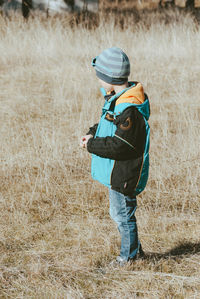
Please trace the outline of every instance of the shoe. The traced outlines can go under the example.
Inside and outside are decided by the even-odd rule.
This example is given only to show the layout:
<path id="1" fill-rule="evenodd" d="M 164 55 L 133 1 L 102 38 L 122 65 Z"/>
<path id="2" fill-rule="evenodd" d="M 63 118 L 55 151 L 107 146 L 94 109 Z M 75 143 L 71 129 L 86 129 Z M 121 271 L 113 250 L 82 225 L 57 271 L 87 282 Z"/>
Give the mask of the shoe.
<path id="1" fill-rule="evenodd" d="M 141 259 L 145 259 L 145 255 L 146 256 L 143 250 L 141 244 L 137 253 L 134 258 L 129 259 L 128 261 L 131 263 L 135 261 L 136 260 Z"/>
<path id="2" fill-rule="evenodd" d="M 140 246 L 136 255 L 132 260 L 139 259 L 141 259 L 145 257 L 145 254 L 142 248 L 141 243 Z"/>
<path id="3" fill-rule="evenodd" d="M 145 258 L 145 253 L 142 248 L 141 243 L 138 251 L 138 252 L 136 256 L 138 257 L 136 258 Z"/>
<path id="4" fill-rule="evenodd" d="M 110 263 L 109 266 L 114 267 L 112 268 L 118 267 L 122 267 L 128 264 L 128 261 L 119 256 L 117 256 L 117 258 Z"/>
<path id="5" fill-rule="evenodd" d="M 128 264 L 132 264 L 135 260 L 140 259 L 141 259 L 145 258 L 145 254 L 143 250 L 141 244 L 139 248 L 139 249 L 135 257 L 131 259 L 127 260 L 124 259 L 120 256 L 116 256 L 118 257 L 109 264 L 112 267 L 122 267 L 127 265 Z"/>

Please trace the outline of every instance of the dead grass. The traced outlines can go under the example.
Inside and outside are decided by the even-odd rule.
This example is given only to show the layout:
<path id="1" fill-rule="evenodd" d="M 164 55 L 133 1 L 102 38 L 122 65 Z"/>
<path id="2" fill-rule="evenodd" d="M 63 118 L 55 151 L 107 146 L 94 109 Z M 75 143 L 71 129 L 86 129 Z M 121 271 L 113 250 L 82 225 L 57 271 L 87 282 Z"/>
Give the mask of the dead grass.
<path id="1" fill-rule="evenodd" d="M 170 17 L 175 20 L 170 24 L 156 22 L 157 18 L 147 27 L 140 22 L 136 25 L 130 20 L 126 25 L 126 31 L 116 27 L 113 19 L 102 21 L 96 29 L 88 30 L 80 26 L 71 28 L 66 18 L 45 20 L 33 19 L 26 23 L 18 16 L 10 20 L 0 19 L 0 98 L 1 102 L 0 123 L 1 144 L 0 193 L 1 216 L 0 221 L 0 298 L 179 298 L 198 298 L 200 293 L 200 263 L 199 178 L 200 167 L 199 144 L 200 109 L 199 102 L 199 57 L 200 37 L 198 28 L 190 16 L 180 16 L 177 23 L 177 11 Z M 137 215 L 140 238 L 147 256 L 146 260 L 139 260 L 133 265 L 122 269 L 110 270 L 107 264 L 118 254 L 120 241 L 116 228 L 109 217 L 107 189 L 90 179 L 90 155 L 79 148 L 79 138 L 99 117 L 102 101 L 94 73 L 90 65 L 90 60 L 103 49 L 113 45 L 121 46 L 127 53 L 132 63 L 131 79 L 142 81 L 151 101 L 151 163 L 150 176 L 147 188 L 139 198 Z"/>

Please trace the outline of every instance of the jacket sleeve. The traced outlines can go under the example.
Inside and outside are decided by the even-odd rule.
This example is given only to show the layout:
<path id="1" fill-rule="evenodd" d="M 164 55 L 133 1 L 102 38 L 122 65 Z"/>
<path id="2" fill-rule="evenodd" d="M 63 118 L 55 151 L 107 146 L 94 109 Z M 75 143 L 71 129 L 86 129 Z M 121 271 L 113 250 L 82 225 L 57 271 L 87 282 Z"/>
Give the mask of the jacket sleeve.
<path id="1" fill-rule="evenodd" d="M 132 158 L 141 156 L 143 154 L 146 137 L 145 123 L 143 117 L 138 110 L 134 107 L 130 107 L 123 111 L 123 113 L 119 116 L 118 116 L 114 122 L 116 124 L 117 128 L 114 136 L 91 138 L 87 144 L 87 148 L 88 152 L 92 153 L 101 157 L 116 160 L 127 160 Z"/>
<path id="2" fill-rule="evenodd" d="M 90 127 L 88 133 L 87 131 L 86 135 L 90 135 L 90 134 L 94 136 L 95 136 L 96 131 L 98 126 L 98 123 L 94 125 L 95 126 Z"/>

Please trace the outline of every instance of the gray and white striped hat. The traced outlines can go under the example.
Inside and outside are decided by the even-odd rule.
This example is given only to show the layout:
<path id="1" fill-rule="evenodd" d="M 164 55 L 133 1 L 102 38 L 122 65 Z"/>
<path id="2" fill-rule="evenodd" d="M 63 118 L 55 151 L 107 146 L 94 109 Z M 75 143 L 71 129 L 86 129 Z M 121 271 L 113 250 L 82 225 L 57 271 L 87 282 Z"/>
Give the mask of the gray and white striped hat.
<path id="1" fill-rule="evenodd" d="M 94 58 L 92 62 L 92 66 L 95 68 L 97 77 L 106 82 L 110 84 L 114 84 L 119 85 L 123 84 L 128 81 L 128 77 L 130 74 L 130 64 L 129 59 L 125 53 L 119 48 L 115 47 L 113 47 L 105 50 L 98 56 Z"/>

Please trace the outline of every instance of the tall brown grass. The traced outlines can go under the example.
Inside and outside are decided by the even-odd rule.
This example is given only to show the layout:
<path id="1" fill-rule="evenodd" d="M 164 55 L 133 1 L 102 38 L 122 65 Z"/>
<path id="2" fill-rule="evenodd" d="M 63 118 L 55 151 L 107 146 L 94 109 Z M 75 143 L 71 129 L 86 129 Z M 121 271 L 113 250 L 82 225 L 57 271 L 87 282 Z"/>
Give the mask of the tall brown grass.
<path id="1" fill-rule="evenodd" d="M 128 20 L 123 30 L 116 25 L 112 17 L 101 19 L 98 27 L 88 30 L 80 24 L 71 28 L 69 20 L 65 17 L 44 19 L 40 17 L 24 22 L 20 16 L 0 20 L 0 98 L 1 102 L 0 121 L 1 144 L 0 149 L 0 206 L 1 210 L 0 227 L 0 298 L 187 298 L 198 298 L 200 294 L 200 244 L 199 197 L 200 179 L 199 131 L 200 127 L 199 81 L 200 68 L 199 63 L 200 34 L 198 26 L 190 16 L 171 12 L 172 23 L 158 22 L 158 14 L 148 17 L 151 21 L 147 27 L 142 21 L 136 24 Z M 90 61 L 105 48 L 113 45 L 123 48 L 128 55 L 132 64 L 131 79 L 141 81 L 151 101 L 151 162 L 149 182 L 145 191 L 138 198 L 138 208 L 137 215 L 140 238 L 147 256 L 145 260 L 138 260 L 131 266 L 115 270 L 109 269 L 108 264 L 119 252 L 120 239 L 115 226 L 109 218 L 107 189 L 90 178 L 90 155 L 79 147 L 79 139 L 93 123 L 98 121 L 103 100 Z"/>

